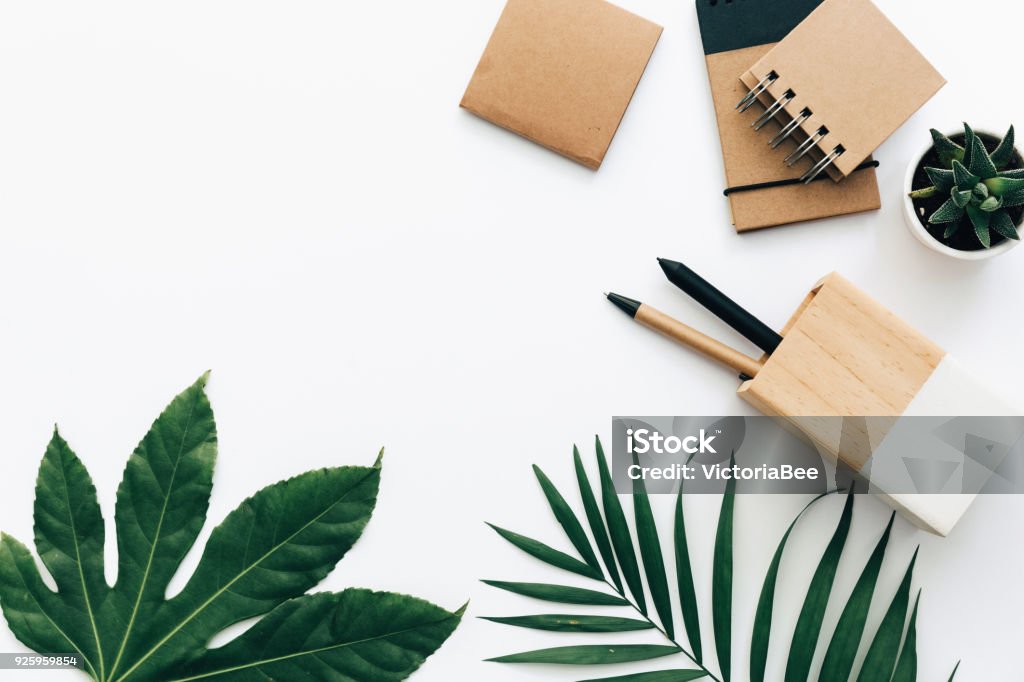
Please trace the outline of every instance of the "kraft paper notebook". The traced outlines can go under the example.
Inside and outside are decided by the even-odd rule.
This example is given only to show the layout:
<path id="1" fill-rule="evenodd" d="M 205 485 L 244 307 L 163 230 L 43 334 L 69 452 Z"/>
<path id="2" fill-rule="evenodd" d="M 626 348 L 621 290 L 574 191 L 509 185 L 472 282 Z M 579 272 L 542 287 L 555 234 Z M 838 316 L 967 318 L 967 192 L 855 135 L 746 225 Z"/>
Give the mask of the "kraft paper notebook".
<path id="1" fill-rule="evenodd" d="M 820 4 L 822 0 L 744 0 L 738 3 L 719 0 L 696 0 L 696 7 L 717 121 L 728 188 L 736 189 L 764 183 L 794 181 L 786 185 L 731 191 L 728 195 L 734 226 L 739 232 L 821 218 L 879 209 L 880 201 L 875 170 L 869 167 L 855 173 L 842 183 L 816 181 L 806 185 L 794 182 L 813 165 L 808 159 L 790 169 L 782 163 L 784 146 L 774 151 L 766 142 L 779 128 L 773 123 L 768 125 L 774 130 L 767 135 L 752 131 L 749 117 L 737 115 L 736 106 L 747 90 L 740 78 Z"/>
<path id="2" fill-rule="evenodd" d="M 810 175 L 825 171 L 836 181 L 846 178 L 901 125 L 946 83 L 942 76 L 870 0 L 825 0 L 785 37 L 742 75 L 743 82 L 782 123 L 792 123 L 793 138 L 802 145 L 798 149 L 816 162 Z"/>
<path id="3" fill-rule="evenodd" d="M 662 27 L 603 0 L 509 0 L 460 103 L 462 107 L 480 117 L 527 138 L 592 169 L 599 168 L 661 35 Z"/>

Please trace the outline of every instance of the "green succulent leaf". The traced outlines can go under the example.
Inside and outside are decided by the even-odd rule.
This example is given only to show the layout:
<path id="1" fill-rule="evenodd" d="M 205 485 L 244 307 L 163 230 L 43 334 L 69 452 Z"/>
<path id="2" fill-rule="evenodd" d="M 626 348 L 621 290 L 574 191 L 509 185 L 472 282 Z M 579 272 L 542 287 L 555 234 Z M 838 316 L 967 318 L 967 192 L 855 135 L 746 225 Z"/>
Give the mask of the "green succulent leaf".
<path id="1" fill-rule="evenodd" d="M 713 554 L 712 575 L 712 615 L 716 652 L 723 682 L 729 682 L 731 675 L 732 638 L 733 564 L 733 534 L 736 481 L 731 476 L 727 482 L 719 517 Z M 736 464 L 734 455 L 729 464 Z"/>
<path id="2" fill-rule="evenodd" d="M 891 514 L 888 524 L 860 576 L 836 626 L 823 663 L 819 680 L 848 680 L 852 671 L 854 661 L 862 639 L 874 592 L 893 525 L 895 514 Z"/>
<path id="3" fill-rule="evenodd" d="M 583 528 L 575 514 L 555 486 L 539 467 L 534 465 L 534 471 L 543 492 L 548 501 L 553 513 L 565 532 L 570 541 L 580 554 L 586 564 L 599 574 L 601 573 L 601 567 Z"/>
<path id="4" fill-rule="evenodd" d="M 680 487 L 676 502 L 674 529 L 674 544 L 676 564 L 678 589 L 682 612 L 683 621 L 688 641 L 697 663 L 703 663 L 703 653 L 701 628 L 687 537 L 682 497 L 682 487 Z"/>
<path id="5" fill-rule="evenodd" d="M 244 682 L 255 679 L 278 680 L 316 679 L 365 680 L 375 682 L 395 682 L 406 679 L 452 634 L 461 621 L 463 610 L 451 613 L 429 603 L 406 595 L 351 589 L 338 593 L 323 593 L 304 596 L 281 604 L 253 627 L 223 647 L 210 651 L 175 674 L 169 682 L 193 682 L 209 680 L 216 682 Z"/>
<path id="6" fill-rule="evenodd" d="M 308 597 L 302 595 L 333 568 L 360 536 L 376 504 L 381 458 L 371 467 L 343 467 L 313 471 L 266 488 L 244 502 L 213 531 L 194 574 L 176 596 L 166 599 L 167 586 L 202 528 L 208 504 L 217 449 L 213 413 L 205 393 L 206 375 L 171 401 L 132 454 L 118 490 L 115 521 L 118 537 L 118 578 L 113 588 L 106 585 L 103 563 L 103 521 L 93 484 L 80 460 L 60 435 L 55 432 L 41 464 L 35 508 L 37 550 L 60 590 L 47 589 L 27 548 L 5 534 L 0 545 L 0 605 L 16 636 L 41 653 L 80 652 L 86 672 L 101 682 L 210 679 L 248 680 L 271 671 L 286 680 L 295 670 L 317 668 L 322 680 L 344 670 L 348 680 L 370 682 L 405 679 L 456 627 L 460 617 L 409 597 L 352 591 Z M 206 650 L 211 638 L 233 623 L 264 615 L 248 632 L 223 648 Z M 416 622 L 416 613 L 430 618 Z"/>
<path id="7" fill-rule="evenodd" d="M 917 595 L 899 658 L 891 682 L 917 682 L 917 651 L 916 647 L 917 635 L 916 625 L 921 594 L 920 590 Z"/>
<path id="8" fill-rule="evenodd" d="M 954 682 L 957 673 L 960 666 L 961 662 L 958 661 L 953 670 L 948 681 L 949 682 Z"/>
<path id="9" fill-rule="evenodd" d="M 1013 158 L 1015 142 L 1015 135 L 1014 126 L 1011 125 L 1006 134 L 995 149 L 991 154 L 991 160 L 1000 169 L 1005 168 Z"/>
<path id="10" fill-rule="evenodd" d="M 957 221 L 964 215 L 964 209 L 958 205 L 954 199 L 950 198 L 944 203 L 929 217 L 928 222 L 932 224 L 939 224 Z"/>
<path id="11" fill-rule="evenodd" d="M 951 199 L 957 207 L 962 208 L 966 207 L 971 201 L 973 194 L 971 190 L 961 191 L 954 187 L 954 188 L 951 192 Z"/>
<path id="12" fill-rule="evenodd" d="M 538 650 L 486 659 L 491 662 L 508 663 L 534 663 L 572 665 L 617 664 L 648 660 L 678 654 L 679 650 L 675 647 L 664 645 L 578 645 Z"/>
<path id="13" fill-rule="evenodd" d="M 981 138 L 976 135 L 972 137 L 971 145 L 972 144 L 971 152 L 969 156 L 970 164 L 965 164 L 970 172 L 984 179 L 992 178 L 996 176 L 998 172 L 996 166 L 993 162 L 988 153 Z"/>
<path id="14" fill-rule="evenodd" d="M 599 550 L 603 564 L 617 591 L 621 592 L 623 588 L 619 572 L 616 563 L 605 523 L 597 503 L 596 498 L 587 475 L 578 449 L 574 446 L 573 450 L 575 470 L 585 512 L 591 531 Z"/>
<path id="15" fill-rule="evenodd" d="M 1006 238 L 1016 240 L 1020 239 L 1019 233 L 1013 223 L 1013 220 L 1005 210 L 1000 210 L 993 213 L 989 226 L 991 230 Z"/>
<path id="16" fill-rule="evenodd" d="M 678 670 L 670 670 L 656 671 L 588 680 L 582 682 L 688 682 L 707 677 L 707 672 L 700 670 L 690 670 L 680 669 Z"/>
<path id="17" fill-rule="evenodd" d="M 820 635 L 825 612 L 831 593 L 839 563 L 846 541 L 852 521 L 854 494 L 849 493 L 837 528 L 825 550 L 810 583 L 795 629 L 788 657 L 785 676 L 786 682 L 805 682 L 809 675 L 811 663 Z"/>
<path id="18" fill-rule="evenodd" d="M 750 682 L 764 682 L 766 665 L 768 655 L 774 606 L 774 600 L 780 565 L 786 545 L 797 523 L 811 506 L 827 494 L 822 494 L 812 500 L 793 520 L 780 541 L 774 554 L 765 577 L 755 613 L 752 640 L 750 664 Z"/>
<path id="19" fill-rule="evenodd" d="M 952 237 L 960 228 L 963 222 L 962 220 L 958 220 L 958 221 L 947 223 L 943 235 L 943 239 L 948 239 Z"/>
<path id="20" fill-rule="evenodd" d="M 869 648 L 857 680 L 859 682 L 876 682 L 880 680 L 889 680 L 894 672 L 902 638 L 908 608 L 910 587 L 918 554 L 916 550 L 898 589 L 888 608 Z"/>
<path id="21" fill-rule="evenodd" d="M 596 580 L 602 579 L 600 572 L 578 559 L 538 541 L 511 531 L 504 529 L 493 524 L 487 524 L 497 533 L 515 546 L 534 557 L 557 568 Z"/>
<path id="22" fill-rule="evenodd" d="M 598 633 L 621 632 L 654 629 L 653 625 L 649 621 L 617 617 L 582 615 L 543 614 L 539 615 L 515 617 L 482 617 L 483 620 L 524 628 L 558 632 L 583 632 Z"/>
<path id="23" fill-rule="evenodd" d="M 494 587 L 525 596 L 551 602 L 567 604 L 602 606 L 630 606 L 629 602 L 621 597 L 610 595 L 599 591 L 568 586 L 537 583 L 532 583 L 483 580 L 484 583 Z"/>
<path id="24" fill-rule="evenodd" d="M 1024 190 L 1024 177 L 1018 178 L 1003 175 L 984 180 L 984 184 L 992 195 L 999 196 L 1003 196 L 1015 191 Z"/>
<path id="25" fill-rule="evenodd" d="M 604 511 L 613 547 L 627 585 L 641 612 L 647 616 L 646 601 L 637 560 L 628 524 L 612 480 L 600 439 L 596 441 L 596 449 Z"/>
<path id="26" fill-rule="evenodd" d="M 987 198 L 978 205 L 979 209 L 986 212 L 991 213 L 1000 209 L 1002 205 L 1001 198 L 993 196 Z"/>
<path id="27" fill-rule="evenodd" d="M 974 164 L 973 157 L 974 145 L 973 143 L 976 136 L 970 125 L 965 122 L 964 127 L 965 133 L 964 154 L 961 160 L 960 160 L 965 167 L 969 168 Z"/>
<path id="28" fill-rule="evenodd" d="M 1001 171 L 999 177 L 1017 179 L 1024 178 L 1024 168 L 1017 168 L 1015 169 L 1005 170 Z"/>
<path id="29" fill-rule="evenodd" d="M 633 483 L 634 514 L 637 536 L 648 585 L 655 608 L 669 639 L 674 639 L 674 626 L 672 605 L 663 555 L 656 525 L 648 496 L 642 479 L 636 478 Z M 637 463 L 636 454 L 633 463 Z"/>
<path id="30" fill-rule="evenodd" d="M 970 190 L 981 181 L 980 177 L 972 172 L 964 165 L 955 160 L 952 165 L 956 186 L 962 190 Z"/>
<path id="31" fill-rule="evenodd" d="M 1002 195 L 1003 205 L 1005 207 L 1014 207 L 1024 205 L 1024 188 L 1020 189 L 1014 190 Z"/>
<path id="32" fill-rule="evenodd" d="M 939 168 L 925 167 L 924 170 L 929 179 L 932 184 L 939 192 L 946 193 L 950 192 L 955 187 L 955 180 L 953 171 Z"/>
<path id="33" fill-rule="evenodd" d="M 933 144 L 943 164 L 949 166 L 954 159 L 959 161 L 963 160 L 965 151 L 963 147 L 953 141 L 936 129 L 931 129 L 930 132 L 933 140 Z"/>
<path id="34" fill-rule="evenodd" d="M 989 227 L 991 220 L 991 214 L 973 205 L 966 206 L 966 212 L 974 228 L 976 234 L 981 244 L 986 248 L 990 248 L 991 242 Z"/>

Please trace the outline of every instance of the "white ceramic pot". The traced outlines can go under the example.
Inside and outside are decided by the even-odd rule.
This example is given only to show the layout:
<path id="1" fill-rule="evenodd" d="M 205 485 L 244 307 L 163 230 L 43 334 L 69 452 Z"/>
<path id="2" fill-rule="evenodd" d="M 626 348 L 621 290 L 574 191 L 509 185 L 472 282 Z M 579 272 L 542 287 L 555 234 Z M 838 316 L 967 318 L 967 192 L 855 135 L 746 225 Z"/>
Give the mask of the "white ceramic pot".
<path id="1" fill-rule="evenodd" d="M 911 191 L 912 183 L 918 163 L 931 149 L 933 145 L 930 139 L 912 159 L 906 171 L 902 196 L 904 220 L 908 228 L 921 243 L 932 250 L 957 259 L 966 260 L 983 260 L 997 256 L 1017 246 L 1021 240 L 1006 240 L 991 248 L 972 251 L 964 251 L 951 248 L 932 237 L 921 223 L 916 213 L 917 209 L 908 195 Z M 1001 135 L 992 133 L 986 130 L 978 130 L 977 132 L 992 135 L 997 138 Z M 946 134 L 953 135 L 961 131 Z"/>

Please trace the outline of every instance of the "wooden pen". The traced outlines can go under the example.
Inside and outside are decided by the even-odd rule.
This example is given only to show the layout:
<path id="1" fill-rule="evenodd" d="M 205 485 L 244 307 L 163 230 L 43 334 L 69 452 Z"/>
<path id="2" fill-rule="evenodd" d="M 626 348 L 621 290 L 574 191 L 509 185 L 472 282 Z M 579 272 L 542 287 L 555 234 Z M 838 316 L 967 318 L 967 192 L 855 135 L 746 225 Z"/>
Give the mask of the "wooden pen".
<path id="1" fill-rule="evenodd" d="M 646 304 L 614 293 L 609 293 L 605 296 L 617 307 L 641 324 L 653 330 L 735 370 L 746 378 L 754 378 L 762 367 L 760 362 L 694 329 Z"/>

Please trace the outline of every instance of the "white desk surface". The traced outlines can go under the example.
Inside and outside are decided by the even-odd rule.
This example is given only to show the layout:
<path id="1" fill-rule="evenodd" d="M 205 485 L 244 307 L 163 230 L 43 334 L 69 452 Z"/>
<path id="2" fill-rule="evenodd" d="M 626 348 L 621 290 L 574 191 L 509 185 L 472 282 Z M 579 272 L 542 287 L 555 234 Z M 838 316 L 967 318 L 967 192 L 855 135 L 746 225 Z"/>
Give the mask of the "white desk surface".
<path id="1" fill-rule="evenodd" d="M 947 0 L 878 3 L 950 80 L 950 84 L 879 150 L 882 211 L 738 236 L 729 225 L 721 159 L 692 2 L 621 0 L 623 6 L 664 25 L 666 30 L 602 168 L 592 172 L 462 112 L 457 104 L 503 5 L 502 0 L 382 1 L 368 3 L 181 0 L 177 3 L 44 1 L 0 4 L 0 317 L 3 321 L 0 509 L 3 529 L 29 541 L 34 474 L 54 420 L 90 467 L 111 525 L 114 493 L 126 456 L 165 403 L 208 367 L 221 444 L 211 522 L 260 486 L 312 467 L 371 462 L 379 446 L 388 446 L 380 505 L 366 535 L 321 588 L 354 585 L 411 592 L 452 608 L 472 599 L 466 623 L 414 679 L 420 682 L 582 679 L 589 670 L 488 665 L 484 657 L 578 641 L 481 622 L 474 617 L 564 610 L 484 587 L 478 578 L 544 581 L 559 578 L 491 533 L 485 519 L 564 546 L 528 466 L 538 462 L 574 501 L 570 447 L 578 441 L 590 458 L 593 433 L 609 435 L 612 414 L 748 414 L 751 410 L 735 396 L 736 377 L 632 324 L 600 296 L 609 289 L 646 300 L 726 340 L 736 336 L 673 289 L 656 267 L 655 256 L 681 258 L 778 327 L 815 280 L 832 269 L 840 271 L 947 348 L 977 374 L 1010 392 L 1022 384 L 1024 249 L 982 265 L 957 262 L 923 249 L 901 223 L 900 190 L 906 162 L 932 126 L 953 127 L 965 118 L 981 127 L 1024 125 L 1024 98 L 1011 75 L 1019 59 L 1021 5 L 980 0 L 969 8 L 981 28 L 969 29 L 962 4 Z M 944 680 L 957 658 L 964 658 L 961 680 L 1011 680 L 1020 674 L 1024 498 L 981 499 L 950 538 L 938 541 L 898 523 L 879 594 L 890 595 L 916 542 L 923 546 L 916 584 L 924 589 L 919 628 L 922 680 Z M 750 497 L 738 501 L 736 605 L 750 612 L 775 541 L 804 500 Z M 792 627 L 805 584 L 839 512 L 835 499 L 805 524 L 787 561 L 777 633 Z M 716 498 L 689 500 L 697 576 L 706 605 Z M 863 501 L 847 550 L 865 559 L 888 514 L 881 504 Z M 736 624 L 737 671 L 747 646 L 750 616 Z M 843 566 L 836 590 L 850 590 L 861 560 Z M 655 507 L 667 538 L 671 504 L 664 498 Z M 23 649 L 0 627 L 0 652 Z M 39 679 L 76 679 L 69 673 L 39 673 Z M 605 675 L 658 666 L 604 668 Z"/>

